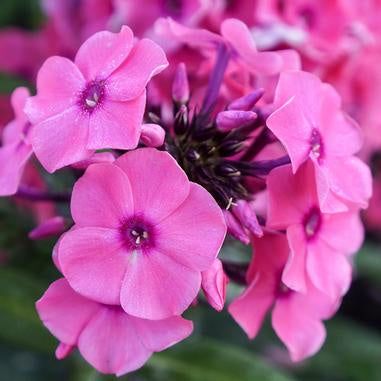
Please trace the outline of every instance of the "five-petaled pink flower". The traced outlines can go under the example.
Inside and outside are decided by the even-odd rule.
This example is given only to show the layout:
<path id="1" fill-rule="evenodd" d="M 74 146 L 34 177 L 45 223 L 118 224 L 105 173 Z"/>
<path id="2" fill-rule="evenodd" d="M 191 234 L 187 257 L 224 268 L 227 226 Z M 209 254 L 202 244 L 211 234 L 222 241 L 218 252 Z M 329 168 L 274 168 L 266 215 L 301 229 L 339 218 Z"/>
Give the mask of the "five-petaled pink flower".
<path id="1" fill-rule="evenodd" d="M 65 279 L 61 278 L 50 285 L 48 289 L 36 305 L 37 310 L 42 321 L 52 334 L 59 339 L 60 343 L 56 351 L 57 358 L 61 359 L 65 357 L 76 347 L 87 361 L 98 370 L 104 373 L 113 373 L 119 376 L 138 369 L 148 360 L 152 353 L 164 350 L 189 336 L 193 328 L 193 323 L 178 316 L 156 321 L 137 318 L 126 314 L 120 306 L 113 306 L 101 304 L 86 298 L 74 291 Z"/>
<path id="2" fill-rule="evenodd" d="M 281 280 L 290 288 L 297 291 L 305 292 L 309 280 L 317 289 L 335 299 L 343 295 L 348 289 L 351 279 L 351 267 L 347 257 L 355 253 L 361 246 L 364 234 L 358 210 L 332 214 L 324 213 L 320 210 L 313 165 L 311 160 L 301 166 L 293 176 L 291 165 L 280 167 L 273 170 L 267 178 L 268 193 L 268 204 L 267 227 L 288 231 L 287 236 L 290 247 L 290 255 Z"/>
<path id="3" fill-rule="evenodd" d="M 101 303 L 119 305 L 130 315 L 150 319 L 161 319 L 180 314 L 192 303 L 201 287 L 201 272 L 212 266 L 225 237 L 226 227 L 221 210 L 210 194 L 202 187 L 189 181 L 186 175 L 170 155 L 152 148 L 143 148 L 125 154 L 112 163 L 90 165 L 83 177 L 74 186 L 70 210 L 76 226 L 64 235 L 58 246 L 58 256 L 59 266 L 73 289 L 85 296 Z"/>
<path id="4" fill-rule="evenodd" d="M 295 173 L 302 163 L 309 159 L 313 161 L 316 173 L 319 199 L 323 211 L 335 212 L 348 210 L 348 203 L 357 204 L 361 207 L 366 207 L 371 194 L 371 176 L 369 168 L 359 159 L 353 156 L 361 147 L 362 143 L 360 131 L 355 122 L 342 112 L 340 97 L 330 85 L 321 82 L 319 78 L 310 73 L 299 71 L 282 72 L 277 87 L 274 103 L 277 110 L 267 119 L 267 125 L 271 130 L 284 145 L 291 159 L 293 169 Z"/>
<path id="5" fill-rule="evenodd" d="M 35 125 L 31 138 L 32 145 L 36 155 L 46 169 L 50 172 L 85 159 L 95 150 L 108 148 L 123 149 L 133 149 L 138 144 L 146 101 L 146 86 L 151 77 L 165 69 L 168 64 L 163 50 L 156 44 L 147 38 L 135 43 L 132 31 L 124 26 L 119 33 L 99 32 L 88 39 L 80 48 L 73 62 L 68 59 L 56 56 L 47 59 L 39 72 L 37 80 L 37 95 L 28 100 L 25 110 L 31 122 Z"/>
<path id="6" fill-rule="evenodd" d="M 12 94 L 11 100 L 13 109 L 15 114 L 15 119 L 10 122 L 4 129 L 2 137 L 2 145 L 0 149 L 0 196 L 6 196 L 14 194 L 17 192 L 25 166 L 32 153 L 32 147 L 30 143 L 30 135 L 31 125 L 23 111 L 26 101 L 30 94 L 27 88 L 23 87 L 18 87 Z"/>
<path id="7" fill-rule="evenodd" d="M 247 274 L 248 287 L 243 294 L 233 301 L 229 307 L 229 312 L 250 338 L 254 338 L 258 332 L 268 311 L 273 307 L 272 314 L 272 325 L 278 336 L 287 347 L 293 361 L 299 361 L 316 353 L 324 342 L 326 333 L 322 320 L 327 319 L 332 316 L 337 308 L 339 300 L 333 301 L 314 287 L 312 284 L 308 283 L 305 293 L 296 292 L 286 287 L 280 279 L 289 254 L 289 248 L 284 234 L 267 234 L 262 238 L 253 237 L 253 248 L 255 253 Z"/>

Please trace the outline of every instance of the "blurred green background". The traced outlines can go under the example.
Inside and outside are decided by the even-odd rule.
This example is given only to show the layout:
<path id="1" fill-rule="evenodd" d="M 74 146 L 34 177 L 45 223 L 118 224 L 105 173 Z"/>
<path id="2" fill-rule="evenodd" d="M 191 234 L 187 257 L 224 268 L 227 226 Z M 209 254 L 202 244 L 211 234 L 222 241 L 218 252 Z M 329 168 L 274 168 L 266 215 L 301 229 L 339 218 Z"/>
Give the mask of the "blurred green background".
<path id="1" fill-rule="evenodd" d="M 226 312 L 218 313 L 203 303 L 187 312 L 186 316 L 194 321 L 195 331 L 191 338 L 160 354 L 155 354 L 142 370 L 121 378 L 132 381 L 276 381 L 381 381 L 381 267 L 380 236 L 374 235 L 367 237 L 366 244 L 356 259 L 354 282 L 337 316 L 327 323 L 327 341 L 319 354 L 300 364 L 291 364 L 285 350 L 267 323 L 256 340 L 249 342 L 243 332 L 233 321 Z M 35 225 L 32 216 L 14 200 L 1 198 L 0 203 L 0 381 L 43 381 L 47 380 L 78 381 L 114 380 L 114 376 L 102 376 L 85 363 L 76 352 L 63 361 L 56 360 L 54 356 L 56 341 L 41 324 L 34 309 L 34 304 L 51 282 L 59 277 L 51 261 L 51 251 L 55 240 L 41 241 L 30 241 L 26 235 Z M 28 29 L 37 29 L 43 19 L 37 0 L 1 0 L 0 28 L 15 26 Z M 224 247 L 222 255 L 248 262 L 250 254 L 247 248 L 235 243 L 228 242 Z M 74 180 L 71 173 L 64 170 L 59 174 L 49 177 L 49 186 L 53 189 L 65 190 L 70 188 Z M 0 96 L 8 94 L 17 86 L 26 83 L 24 79 L 2 72 L 0 76 Z M 238 287 L 229 284 L 229 298 L 241 291 Z M 60 213 L 68 216 L 68 206 L 61 206 Z"/>

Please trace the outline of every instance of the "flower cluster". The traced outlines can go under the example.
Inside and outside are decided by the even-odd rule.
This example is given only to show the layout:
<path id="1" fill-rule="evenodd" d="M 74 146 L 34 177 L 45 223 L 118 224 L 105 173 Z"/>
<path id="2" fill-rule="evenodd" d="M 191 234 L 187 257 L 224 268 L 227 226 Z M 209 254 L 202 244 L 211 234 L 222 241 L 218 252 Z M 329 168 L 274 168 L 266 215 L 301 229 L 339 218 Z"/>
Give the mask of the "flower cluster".
<path id="1" fill-rule="evenodd" d="M 35 306 L 43 323 L 59 341 L 56 356 L 64 359 L 76 346 L 85 359 L 100 372 L 121 375 L 141 367 L 154 352 L 161 351 L 191 335 L 193 324 L 181 316 L 189 307 L 196 306 L 202 290 L 208 303 L 217 311 L 223 310 L 228 279 L 242 286 L 242 294 L 230 301 L 228 311 L 251 339 L 255 337 L 270 309 L 272 326 L 295 362 L 314 354 L 322 347 L 326 334 L 323 322 L 335 314 L 352 281 L 352 257 L 359 249 L 365 236 L 359 210 L 367 208 L 373 190 L 370 168 L 356 155 L 371 156 L 368 143 L 363 150 L 363 131 L 352 117 L 366 123 L 363 110 L 351 110 L 349 90 L 335 84 L 339 77 L 332 78 L 332 67 L 340 55 L 350 55 L 348 41 L 364 39 L 369 31 L 347 29 L 356 20 L 357 7 L 329 1 L 313 6 L 307 1 L 261 1 L 245 2 L 239 9 L 223 1 L 147 2 L 147 9 L 134 8 L 131 1 L 96 1 L 91 12 L 86 1 L 79 1 L 74 14 L 64 1 L 43 1 L 49 19 L 38 40 L 43 45 L 53 30 L 57 45 L 38 71 L 34 96 L 25 88 L 17 88 L 11 96 L 15 118 L 3 129 L 0 151 L 0 194 L 35 201 L 70 202 L 70 223 L 53 213 L 29 235 L 34 240 L 61 233 L 51 256 L 62 277 L 52 284 Z M 46 192 L 44 183 L 32 189 L 26 179 L 29 166 L 38 161 L 49 174 L 70 167 L 78 177 L 69 195 Z M 217 256 L 227 235 L 252 248 L 251 261 L 243 265 Z M 30 61 L 29 75 L 33 77 L 39 58 Z M 364 6 L 360 14 L 375 29 Z M 327 14 L 335 20 L 328 24 L 320 20 Z M 125 23 L 131 26 L 142 39 L 137 39 Z M 83 20 L 80 27 L 73 15 Z M 78 48 L 77 37 L 85 41 Z M 316 75 L 324 67 L 324 75 Z"/>

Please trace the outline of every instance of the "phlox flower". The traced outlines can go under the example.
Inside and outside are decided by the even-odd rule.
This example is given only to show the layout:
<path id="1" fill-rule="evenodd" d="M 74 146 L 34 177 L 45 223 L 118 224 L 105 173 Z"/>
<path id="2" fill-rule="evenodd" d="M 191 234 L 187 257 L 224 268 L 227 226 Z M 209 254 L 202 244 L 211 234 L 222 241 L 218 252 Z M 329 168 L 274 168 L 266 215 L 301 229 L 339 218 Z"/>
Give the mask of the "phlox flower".
<path id="1" fill-rule="evenodd" d="M 23 111 L 25 103 L 30 94 L 27 88 L 19 87 L 12 94 L 11 101 L 15 116 L 13 120 L 5 126 L 2 136 L 2 145 L 0 148 L 0 196 L 6 196 L 15 194 L 17 192 L 25 166 L 32 153 L 32 147 L 30 143 L 30 135 L 31 125 Z"/>
<path id="2" fill-rule="evenodd" d="M 34 151 L 44 167 L 50 172 L 88 158 L 95 150 L 108 148 L 121 149 L 131 149 L 137 146 L 141 131 L 141 125 L 146 103 L 146 85 L 152 77 L 166 68 L 167 62 L 164 52 L 157 44 L 147 39 L 135 42 L 132 31 L 127 27 L 123 27 L 119 33 L 99 32 L 88 39 L 80 48 L 73 62 L 65 58 L 56 56 L 47 59 L 38 73 L 37 84 L 37 95 L 27 101 L 25 111 L 31 122 L 35 125 L 31 138 Z"/>
<path id="3" fill-rule="evenodd" d="M 112 306 L 98 303 L 82 296 L 74 291 L 65 279 L 61 278 L 50 285 L 48 289 L 36 304 L 37 311 L 43 323 L 60 342 L 56 352 L 57 359 L 63 359 L 77 346 L 81 354 L 94 368 L 103 373 L 113 373 L 119 376 L 138 369 L 148 360 L 152 353 L 164 350 L 189 336 L 193 328 L 192 322 L 176 316 L 154 321 L 137 318 L 126 314 L 120 306 Z"/>
<path id="4" fill-rule="evenodd" d="M 240 296 L 231 303 L 228 309 L 230 313 L 236 321 L 244 330 L 250 338 L 254 338 L 258 332 L 268 311 L 272 308 L 272 325 L 278 336 L 287 347 L 293 361 L 299 361 L 316 353 L 324 342 L 326 334 L 322 320 L 331 317 L 338 305 L 338 301 L 333 302 L 324 294 L 318 291 L 312 284 L 308 283 L 305 293 L 296 292 L 286 287 L 281 280 L 281 275 L 289 254 L 289 248 L 286 239 L 283 234 L 272 234 L 268 233 L 262 238 L 253 238 L 253 245 L 254 255 L 247 274 L 248 287 Z"/>
<path id="5" fill-rule="evenodd" d="M 364 234 L 358 211 L 352 210 L 346 212 L 331 214 L 324 213 L 320 208 L 316 187 L 313 164 L 309 161 L 298 169 L 297 173 L 293 175 L 291 165 L 275 168 L 269 175 L 267 179 L 268 193 L 268 203 L 267 224 L 268 228 L 286 229 L 290 250 L 290 255 L 281 280 L 291 289 L 302 292 L 306 292 L 309 281 L 318 289 L 334 299 L 343 295 L 348 289 L 351 279 L 351 267 L 347 257 L 359 249 L 362 243 Z"/>
<path id="6" fill-rule="evenodd" d="M 290 71 L 281 73 L 277 87 L 274 102 L 275 110 L 267 120 L 267 125 L 285 147 L 291 159 L 294 173 L 308 158 L 313 161 L 316 173 L 318 192 L 321 208 L 325 211 L 335 212 L 348 210 L 348 203 L 353 203 L 365 208 L 371 193 L 371 176 L 369 168 L 359 159 L 353 156 L 361 148 L 362 142 L 360 131 L 356 123 L 342 112 L 340 97 L 330 85 L 321 82 L 319 78 L 310 73 L 299 71 Z"/>
<path id="7" fill-rule="evenodd" d="M 201 287 L 201 273 L 211 267 L 225 238 L 226 227 L 221 210 L 210 194 L 200 186 L 190 182 L 183 171 L 169 154 L 152 148 L 142 148 L 125 154 L 112 163 L 90 165 L 85 174 L 74 186 L 71 204 L 71 213 L 76 226 L 62 237 L 58 247 L 59 266 L 73 289 L 85 296 L 101 303 L 121 305 L 128 314 L 146 319 L 161 319 L 180 314 L 192 303 Z"/>

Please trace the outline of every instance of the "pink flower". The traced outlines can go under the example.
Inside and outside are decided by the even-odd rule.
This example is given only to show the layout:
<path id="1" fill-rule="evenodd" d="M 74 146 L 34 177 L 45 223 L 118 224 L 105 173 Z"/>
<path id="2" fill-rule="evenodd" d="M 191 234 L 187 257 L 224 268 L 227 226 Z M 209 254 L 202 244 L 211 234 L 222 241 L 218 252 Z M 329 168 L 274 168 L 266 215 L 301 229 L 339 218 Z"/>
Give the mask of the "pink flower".
<path id="1" fill-rule="evenodd" d="M 55 216 L 45 221 L 29 232 L 28 237 L 31 239 L 35 240 L 39 239 L 43 239 L 58 235 L 64 232 L 66 225 L 66 219 L 60 216 Z"/>
<path id="2" fill-rule="evenodd" d="M 58 250 L 59 263 L 63 273 L 75 291 L 101 303 L 121 305 L 128 314 L 147 319 L 161 319 L 180 314 L 190 305 L 200 289 L 201 273 L 211 267 L 225 238 L 226 228 L 221 210 L 210 194 L 199 185 L 189 182 L 185 174 L 169 154 L 150 148 L 143 148 L 125 154 L 112 163 L 91 165 L 81 179 L 75 184 L 72 195 L 71 210 L 75 225 L 75 229 L 65 234 L 60 243 Z"/>
<path id="3" fill-rule="evenodd" d="M 316 76 L 306 72 L 289 71 L 281 73 L 275 96 L 275 111 L 267 120 L 267 125 L 285 147 L 291 159 L 293 171 L 296 172 L 300 165 L 309 159 L 313 161 L 316 173 L 319 199 L 323 210 L 334 212 L 348 210 L 347 203 L 353 203 L 365 208 L 371 193 L 371 176 L 369 168 L 359 159 L 353 156 L 361 148 L 362 142 L 360 131 L 355 122 L 341 112 L 341 102 L 337 93 L 330 85 L 322 83 Z"/>
<path id="4" fill-rule="evenodd" d="M 29 96 L 29 92 L 27 88 L 19 87 L 12 94 L 12 105 L 15 115 L 15 119 L 8 124 L 4 129 L 2 139 L 2 145 L 0 148 L 0 196 L 14 195 L 17 192 L 25 166 L 32 154 L 32 147 L 29 141 L 30 128 L 31 126 L 23 110 L 26 100 Z"/>
<path id="5" fill-rule="evenodd" d="M 208 302 L 212 307 L 218 311 L 222 310 L 224 306 L 226 295 L 226 286 L 229 281 L 228 278 L 224 272 L 222 264 L 220 260 L 216 259 L 210 268 L 202 273 L 202 288 Z"/>
<path id="6" fill-rule="evenodd" d="M 354 253 L 360 248 L 364 234 L 362 225 L 357 210 L 333 214 L 326 214 L 320 210 L 313 165 L 310 161 L 300 167 L 296 174 L 292 174 L 291 165 L 275 168 L 269 175 L 267 179 L 268 193 L 268 207 L 267 226 L 276 229 L 287 229 L 287 236 L 290 247 L 290 255 L 281 280 L 290 288 L 297 291 L 305 292 L 309 281 L 318 289 L 334 299 L 343 295 L 348 289 L 351 279 L 351 268 L 347 256 Z"/>
<path id="7" fill-rule="evenodd" d="M 233 58 L 237 60 L 247 71 L 264 74 L 274 74 L 279 72 L 284 64 L 282 55 L 275 52 L 259 52 L 247 26 L 238 19 L 227 19 L 222 22 L 220 35 L 212 32 L 206 29 L 189 28 L 176 22 L 170 18 L 165 19 L 160 19 L 156 22 L 155 29 L 158 35 L 173 41 L 190 45 L 190 46 L 204 49 L 206 55 L 210 55 L 210 50 L 221 44 L 227 46 L 233 53 Z"/>
<path id="8" fill-rule="evenodd" d="M 268 311 L 273 307 L 272 314 L 272 325 L 278 336 L 287 347 L 293 361 L 299 361 L 316 353 L 322 345 L 325 339 L 325 329 L 321 320 L 331 317 L 338 305 L 338 301 L 333 302 L 324 294 L 320 292 L 309 283 L 304 294 L 289 290 L 281 281 L 281 275 L 289 253 L 287 241 L 283 234 L 266 234 L 262 239 L 254 238 L 254 248 L 255 253 L 247 275 L 248 287 L 243 294 L 233 301 L 229 308 L 229 312 L 250 338 L 254 338 L 258 332 Z"/>
<path id="9" fill-rule="evenodd" d="M 152 353 L 164 350 L 189 336 L 193 328 L 192 322 L 176 316 L 161 320 L 153 321 L 136 318 L 125 313 L 121 307 L 101 304 L 88 299 L 75 292 L 63 277 L 50 285 L 48 289 L 42 297 L 36 304 L 37 311 L 44 324 L 49 330 L 60 342 L 56 352 L 57 359 L 63 359 L 77 346 L 81 354 L 89 363 L 99 371 L 105 373 L 113 373 L 119 376 L 138 369 L 148 360 Z"/>
<path id="10" fill-rule="evenodd" d="M 151 78 L 167 67 L 167 61 L 161 48 L 147 38 L 135 43 L 132 32 L 128 27 L 122 27 L 121 31 L 116 34 L 104 31 L 94 35 L 81 46 L 73 62 L 63 57 L 52 57 L 47 60 L 39 71 L 37 82 L 37 95 L 28 100 L 25 110 L 30 120 L 35 126 L 31 139 L 34 150 L 38 158 L 46 169 L 51 172 L 70 164 L 86 159 L 97 149 L 111 148 L 120 149 L 131 149 L 136 147 L 139 140 L 143 115 L 145 109 L 146 97 L 145 87 Z"/>

